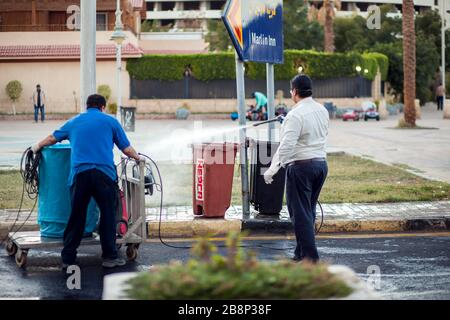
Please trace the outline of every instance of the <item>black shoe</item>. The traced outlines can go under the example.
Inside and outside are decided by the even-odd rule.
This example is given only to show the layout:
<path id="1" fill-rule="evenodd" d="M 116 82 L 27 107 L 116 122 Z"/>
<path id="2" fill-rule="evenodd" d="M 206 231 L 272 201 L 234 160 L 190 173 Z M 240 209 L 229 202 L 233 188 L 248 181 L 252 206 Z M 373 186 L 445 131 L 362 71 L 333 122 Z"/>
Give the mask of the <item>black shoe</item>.
<path id="1" fill-rule="evenodd" d="M 290 259 L 294 262 L 297 263 L 302 261 L 303 259 L 295 255 Z"/>

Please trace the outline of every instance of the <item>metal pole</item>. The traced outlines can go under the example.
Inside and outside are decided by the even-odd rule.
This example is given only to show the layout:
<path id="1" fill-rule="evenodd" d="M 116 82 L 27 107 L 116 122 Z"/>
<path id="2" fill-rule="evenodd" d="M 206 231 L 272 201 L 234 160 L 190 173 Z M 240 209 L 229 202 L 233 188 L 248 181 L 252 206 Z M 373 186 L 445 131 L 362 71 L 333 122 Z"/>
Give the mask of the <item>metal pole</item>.
<path id="1" fill-rule="evenodd" d="M 244 63 L 241 61 L 236 52 L 236 76 L 237 98 L 239 115 L 240 135 L 240 155 L 241 175 L 242 197 L 242 202 L 243 218 L 247 220 L 250 216 L 249 191 L 248 170 L 248 161 L 246 143 L 246 112 L 245 93 L 244 70 Z"/>
<path id="2" fill-rule="evenodd" d="M 442 84 L 444 88 L 446 87 L 445 74 L 445 31 L 446 27 L 445 22 L 445 16 L 446 10 L 445 1 L 447 0 L 441 0 L 442 4 L 441 18 L 442 22 L 441 27 L 441 63 L 442 61 L 441 68 Z"/>
<path id="3" fill-rule="evenodd" d="M 121 58 L 122 46 L 122 42 L 118 41 L 116 44 L 116 68 L 117 96 L 117 102 L 116 119 L 123 125 L 121 117 L 122 97 L 122 84 L 121 79 L 122 63 Z M 115 14 L 116 18 L 115 26 L 115 30 L 119 30 L 121 31 L 123 27 L 121 19 L 120 0 L 117 0 L 116 6 L 116 10 Z"/>
<path id="4" fill-rule="evenodd" d="M 275 116 L 275 108 L 274 101 L 275 99 L 274 94 L 275 94 L 274 90 L 274 65 L 267 62 L 266 66 L 266 70 L 267 92 L 267 97 L 268 101 L 267 106 L 268 120 L 273 119 Z M 270 122 L 268 128 L 268 141 L 272 141 L 272 135 L 274 131 L 275 127 L 275 122 Z"/>
<path id="5" fill-rule="evenodd" d="M 122 105 L 122 95 L 121 74 L 121 69 L 122 71 L 121 62 L 121 49 L 122 49 L 121 45 L 117 44 L 116 45 L 116 72 L 117 98 L 117 102 L 116 119 L 121 123 L 122 123 L 121 118 L 121 110 L 120 112 Z"/>
<path id="6" fill-rule="evenodd" d="M 88 0 L 81 0 L 81 23 L 80 70 L 80 113 L 85 111 L 86 107 L 86 101 L 88 96 L 96 92 L 96 1 Z"/>

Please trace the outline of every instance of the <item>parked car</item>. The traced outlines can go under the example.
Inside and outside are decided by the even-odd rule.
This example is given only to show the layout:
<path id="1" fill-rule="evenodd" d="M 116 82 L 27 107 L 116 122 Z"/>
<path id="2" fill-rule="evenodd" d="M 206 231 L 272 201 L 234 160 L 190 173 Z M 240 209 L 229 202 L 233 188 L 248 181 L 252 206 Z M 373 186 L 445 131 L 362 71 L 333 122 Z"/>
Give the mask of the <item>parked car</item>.
<path id="1" fill-rule="evenodd" d="M 353 120 L 354 121 L 359 121 L 360 117 L 360 113 L 355 110 L 350 110 L 346 112 L 345 112 L 342 117 L 343 121 Z"/>
<path id="2" fill-rule="evenodd" d="M 370 119 L 375 119 L 376 121 L 380 121 L 380 116 L 376 109 L 368 109 L 364 114 L 364 120 L 367 121 Z"/>

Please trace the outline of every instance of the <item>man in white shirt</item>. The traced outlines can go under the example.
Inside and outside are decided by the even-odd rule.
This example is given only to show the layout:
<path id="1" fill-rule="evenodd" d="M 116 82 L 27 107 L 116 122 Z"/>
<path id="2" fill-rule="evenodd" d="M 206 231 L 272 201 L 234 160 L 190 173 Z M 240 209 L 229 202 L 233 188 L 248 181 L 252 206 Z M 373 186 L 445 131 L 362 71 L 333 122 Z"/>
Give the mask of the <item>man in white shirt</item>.
<path id="1" fill-rule="evenodd" d="M 272 160 L 270 168 L 265 172 L 264 177 L 266 183 L 270 184 L 281 166 L 286 168 L 286 193 L 288 210 L 294 227 L 297 243 L 293 259 L 294 261 L 309 260 L 317 263 L 319 257 L 315 242 L 315 230 L 316 208 L 317 202 L 328 172 L 328 168 L 326 160 L 326 145 L 329 122 L 329 115 L 325 107 L 312 99 L 312 81 L 307 75 L 298 75 L 291 82 L 291 98 L 296 104 L 293 109 L 287 115 L 281 128 L 280 137 L 280 145 Z"/>

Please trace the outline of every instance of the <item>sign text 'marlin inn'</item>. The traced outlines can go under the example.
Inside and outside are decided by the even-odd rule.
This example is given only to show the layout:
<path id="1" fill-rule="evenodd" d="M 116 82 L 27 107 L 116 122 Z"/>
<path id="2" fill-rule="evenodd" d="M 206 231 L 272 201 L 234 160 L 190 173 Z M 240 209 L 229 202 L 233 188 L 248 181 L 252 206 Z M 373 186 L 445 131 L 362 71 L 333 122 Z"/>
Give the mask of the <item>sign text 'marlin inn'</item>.
<path id="1" fill-rule="evenodd" d="M 275 38 L 273 38 L 269 35 L 267 35 L 267 36 L 263 34 L 257 35 L 256 33 L 252 32 L 251 37 L 252 44 L 260 45 L 265 46 L 269 46 L 276 47 L 277 43 Z"/>

